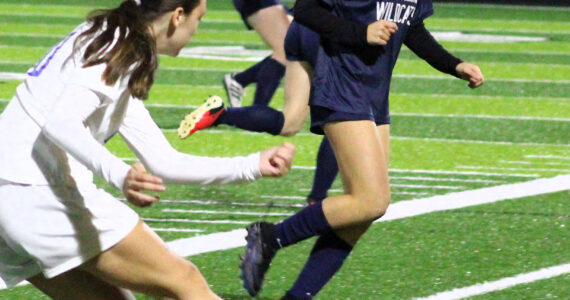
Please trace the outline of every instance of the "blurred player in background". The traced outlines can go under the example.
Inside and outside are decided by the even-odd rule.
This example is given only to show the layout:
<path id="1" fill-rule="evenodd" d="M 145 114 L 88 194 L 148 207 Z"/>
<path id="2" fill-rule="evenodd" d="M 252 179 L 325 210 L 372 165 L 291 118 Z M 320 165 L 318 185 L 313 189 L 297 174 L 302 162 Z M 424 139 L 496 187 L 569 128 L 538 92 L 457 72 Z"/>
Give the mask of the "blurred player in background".
<path id="1" fill-rule="evenodd" d="M 264 41 L 272 50 L 272 54 L 253 66 L 239 73 L 231 74 L 226 74 L 223 79 L 223 84 L 231 107 L 241 107 L 244 94 L 244 88 L 251 83 L 256 83 L 256 89 L 254 97 L 253 105 L 260 105 L 267 106 L 280 83 L 285 71 L 285 62 L 284 41 L 287 30 L 292 19 L 292 17 L 288 15 L 287 10 L 282 4 L 280 0 L 233 0 L 234 5 L 248 29 L 254 29 Z"/>

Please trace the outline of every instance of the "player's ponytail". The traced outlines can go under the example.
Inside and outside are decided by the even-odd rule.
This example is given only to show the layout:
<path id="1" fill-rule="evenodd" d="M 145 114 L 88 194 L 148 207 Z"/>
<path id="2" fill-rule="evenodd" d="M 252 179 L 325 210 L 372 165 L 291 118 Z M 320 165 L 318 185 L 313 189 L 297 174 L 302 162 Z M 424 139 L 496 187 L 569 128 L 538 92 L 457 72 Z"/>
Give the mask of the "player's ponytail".
<path id="1" fill-rule="evenodd" d="M 118 8 L 107 10 L 96 10 L 89 15 L 87 21 L 92 25 L 89 29 L 82 33 L 76 41 L 76 48 L 87 42 L 87 46 L 83 56 L 84 67 L 94 66 L 103 63 L 107 65 L 102 77 L 107 85 L 113 85 L 123 76 L 130 74 L 128 85 L 131 95 L 140 99 L 146 99 L 154 80 L 154 73 L 158 66 L 156 42 L 150 30 L 150 23 L 163 14 L 174 10 L 179 7 L 183 8 L 187 15 L 199 4 L 200 0 L 125 0 Z"/>

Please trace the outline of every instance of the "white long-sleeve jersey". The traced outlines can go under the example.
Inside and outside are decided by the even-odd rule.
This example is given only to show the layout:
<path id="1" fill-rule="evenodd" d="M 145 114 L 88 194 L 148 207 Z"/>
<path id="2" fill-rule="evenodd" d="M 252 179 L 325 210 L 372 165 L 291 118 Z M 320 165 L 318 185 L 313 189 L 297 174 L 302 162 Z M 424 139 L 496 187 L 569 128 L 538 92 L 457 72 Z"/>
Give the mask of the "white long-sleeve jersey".
<path id="1" fill-rule="evenodd" d="M 103 147 L 104 142 L 118 132 L 151 173 L 160 177 L 166 182 L 200 184 L 242 182 L 262 177 L 259 168 L 259 152 L 245 157 L 222 158 L 202 157 L 181 153 L 173 149 L 140 100 L 131 97 L 127 89 L 128 77 L 122 78 L 113 86 L 108 86 L 100 79 L 106 65 L 83 68 L 81 61 L 84 47 L 73 54 L 73 47 L 76 37 L 88 27 L 84 23 L 53 49 L 33 68 L 29 71 L 26 79 L 17 89 L 16 95 L 0 117 L 0 178 L 12 182 L 26 184 L 78 184 L 92 182 L 94 173 L 121 190 L 130 167 Z"/>

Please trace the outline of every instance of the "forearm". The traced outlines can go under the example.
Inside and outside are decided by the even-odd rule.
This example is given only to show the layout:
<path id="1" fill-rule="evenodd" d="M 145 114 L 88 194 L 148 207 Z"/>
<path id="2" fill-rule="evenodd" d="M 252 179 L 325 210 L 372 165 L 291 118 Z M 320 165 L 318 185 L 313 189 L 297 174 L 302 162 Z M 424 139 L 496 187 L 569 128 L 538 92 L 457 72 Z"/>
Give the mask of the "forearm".
<path id="1" fill-rule="evenodd" d="M 129 146 L 152 174 L 162 178 L 164 182 L 190 184 L 208 184 L 241 182 L 253 180 L 262 176 L 259 170 L 259 152 L 245 157 L 221 158 L 197 156 L 182 153 L 174 149 L 153 120 L 141 101 L 132 99 L 129 108 L 119 132 Z"/>
<path id="2" fill-rule="evenodd" d="M 363 46 L 367 45 L 367 25 L 343 20 L 332 14 L 331 12 L 320 5 L 317 0 L 297 0 L 294 9 L 295 21 L 311 29 L 316 32 L 322 37 L 330 41 L 350 46 Z"/>
<path id="3" fill-rule="evenodd" d="M 458 77 L 460 77 L 456 70 L 457 65 L 463 61 L 450 53 L 440 45 L 426 28 L 423 23 L 419 23 L 410 27 L 408 32 L 404 41 L 405 45 L 417 55 L 426 61 L 433 67 L 441 72 L 449 74 Z"/>
<path id="4" fill-rule="evenodd" d="M 238 183 L 250 181 L 260 178 L 261 174 L 259 170 L 260 153 L 256 153 L 243 157 L 234 157 L 228 158 L 195 156 L 182 153 L 173 156 L 168 156 L 168 159 L 149 159 L 145 157 L 141 157 L 141 159 L 151 173 L 161 178 L 167 183 L 190 184 L 215 184 Z"/>

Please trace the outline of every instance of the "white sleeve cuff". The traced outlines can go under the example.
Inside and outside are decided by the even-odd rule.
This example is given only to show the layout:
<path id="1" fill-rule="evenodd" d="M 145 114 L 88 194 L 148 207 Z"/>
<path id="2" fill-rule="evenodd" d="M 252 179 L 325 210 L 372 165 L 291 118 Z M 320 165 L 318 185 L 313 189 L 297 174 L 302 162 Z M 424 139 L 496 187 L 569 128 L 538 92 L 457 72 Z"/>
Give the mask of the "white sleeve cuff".
<path id="1" fill-rule="evenodd" d="M 246 181 L 250 181 L 255 180 L 262 177 L 262 176 L 259 165 L 260 163 L 260 152 L 259 152 L 248 155 L 244 161 L 243 176 Z"/>

